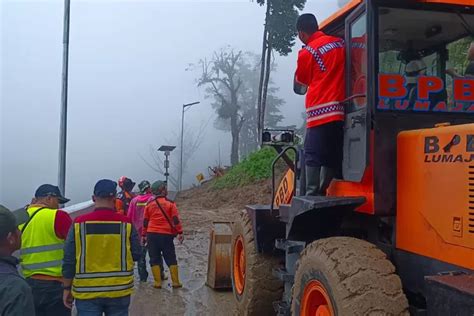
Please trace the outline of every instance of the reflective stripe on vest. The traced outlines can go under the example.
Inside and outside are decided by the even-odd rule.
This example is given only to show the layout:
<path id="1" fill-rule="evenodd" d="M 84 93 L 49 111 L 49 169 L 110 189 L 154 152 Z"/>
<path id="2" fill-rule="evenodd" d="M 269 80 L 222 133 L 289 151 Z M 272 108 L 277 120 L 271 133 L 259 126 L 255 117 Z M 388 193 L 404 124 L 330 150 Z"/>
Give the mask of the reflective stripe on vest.
<path id="1" fill-rule="evenodd" d="M 55 267 L 59 265 L 60 267 L 62 264 L 62 260 L 58 260 L 54 261 L 51 261 L 33 264 L 22 264 L 22 269 L 25 270 L 37 270 L 47 268 L 51 268 Z"/>
<path id="2" fill-rule="evenodd" d="M 74 291 L 77 293 L 81 293 L 100 292 L 104 292 L 102 293 L 117 291 L 121 291 L 131 289 L 133 289 L 134 284 L 133 283 L 133 279 L 132 282 L 128 284 L 123 285 L 109 286 L 105 286 L 85 287 L 74 287 Z"/>
<path id="3" fill-rule="evenodd" d="M 47 251 L 63 249 L 63 245 L 62 243 L 58 243 L 58 244 L 49 245 L 41 246 L 26 248 L 21 249 L 21 254 L 29 254 L 34 253 L 47 252 Z"/>
<path id="4" fill-rule="evenodd" d="M 92 221 L 74 224 L 74 232 L 76 243 L 76 274 L 73 282 L 72 291 L 75 298 L 82 299 L 107 298 L 123 297 L 131 294 L 133 290 L 133 272 L 134 264 L 131 253 L 131 246 L 130 239 L 132 227 L 130 223 L 105 221 Z"/>
<path id="5" fill-rule="evenodd" d="M 56 236 L 54 225 L 57 211 L 54 209 L 44 208 L 35 215 L 22 234 L 22 246 L 20 251 L 22 272 L 25 277 L 30 277 L 36 274 L 40 274 L 57 277 L 62 277 L 62 265 L 64 241 Z M 30 216 L 36 212 L 41 207 L 30 207 L 27 211 Z M 20 230 L 24 225 L 19 225 Z"/>

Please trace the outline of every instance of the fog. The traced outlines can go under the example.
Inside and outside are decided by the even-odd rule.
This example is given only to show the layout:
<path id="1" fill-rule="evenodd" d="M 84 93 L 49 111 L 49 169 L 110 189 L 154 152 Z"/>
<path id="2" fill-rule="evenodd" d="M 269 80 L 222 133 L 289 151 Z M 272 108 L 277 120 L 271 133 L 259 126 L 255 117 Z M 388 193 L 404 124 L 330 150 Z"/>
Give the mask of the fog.
<path id="1" fill-rule="evenodd" d="M 265 9 L 248 0 L 234 1 L 84 1 L 72 0 L 71 15 L 67 166 L 66 194 L 75 204 L 90 198 L 94 183 L 101 178 L 117 179 L 124 174 L 137 182 L 146 179 L 153 180 L 163 178 L 142 161 L 139 155 L 149 158 L 149 146 L 157 148 L 180 133 L 181 104 L 202 101 L 186 113 L 186 130 L 196 130 L 205 121 L 211 120 L 205 131 L 202 145 L 194 156 L 184 177 L 186 187 L 196 183 L 195 176 L 199 171 L 207 175 L 207 166 L 216 165 L 220 143 L 222 163 L 229 164 L 231 134 L 216 130 L 212 123 L 216 116 L 203 90 L 196 87 L 198 73 L 186 70 L 188 64 L 211 55 L 214 51 L 227 45 L 243 51 L 260 52 Z M 58 141 L 61 85 L 63 1 L 34 1 L 0 0 L 1 31 L 0 148 L 0 203 L 12 208 L 20 207 L 29 202 L 37 186 L 43 183 L 57 183 Z M 281 110 L 285 118 L 281 125 L 301 125 L 304 99 L 292 93 L 292 84 L 297 48 L 301 45 L 298 41 L 291 55 L 284 57 L 276 56 L 277 70 L 271 77 L 280 89 L 278 95 L 287 102 Z M 304 12 L 312 12 L 321 20 L 330 15 L 337 7 L 337 1 L 308 0 Z M 180 158 L 173 152 L 171 158 L 174 162 Z"/>

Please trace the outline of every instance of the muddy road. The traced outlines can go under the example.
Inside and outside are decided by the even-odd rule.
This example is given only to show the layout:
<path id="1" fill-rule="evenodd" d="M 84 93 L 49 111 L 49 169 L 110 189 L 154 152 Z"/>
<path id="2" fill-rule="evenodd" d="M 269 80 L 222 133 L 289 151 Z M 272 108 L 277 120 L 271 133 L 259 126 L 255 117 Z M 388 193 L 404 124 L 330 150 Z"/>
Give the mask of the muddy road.
<path id="1" fill-rule="evenodd" d="M 176 246 L 180 275 L 183 288 L 175 290 L 169 285 L 170 280 L 163 281 L 163 289 L 153 289 L 153 277 L 150 275 L 147 283 L 140 283 L 136 272 L 136 290 L 132 298 L 130 314 L 134 316 L 153 315 L 236 315 L 234 299 L 232 291 L 215 291 L 205 285 L 207 274 L 207 256 L 208 258 L 210 232 L 213 222 L 226 221 L 233 221 L 238 218 L 238 213 L 248 204 L 268 204 L 271 199 L 271 181 L 266 180 L 243 187 L 216 191 L 212 189 L 211 185 L 206 185 L 182 192 L 177 199 L 177 203 L 183 224 L 185 239 L 184 243 Z M 164 286 L 167 281 L 168 287 Z"/>
<path id="2" fill-rule="evenodd" d="M 136 282 L 136 289 L 132 299 L 130 310 L 130 315 L 231 315 L 235 314 L 234 299 L 231 291 L 216 291 L 205 285 L 207 270 L 207 259 L 209 247 L 209 234 L 213 221 L 224 221 L 233 220 L 238 208 L 232 207 L 209 209 L 198 206 L 190 201 L 178 201 L 178 206 L 180 210 L 184 228 L 185 242 L 181 245 L 176 243 L 176 247 L 181 280 L 183 284 L 183 289 L 171 289 L 169 278 L 163 282 L 163 289 L 153 289 L 153 277 L 150 275 L 147 283 Z M 138 274 L 135 279 L 138 280 Z"/>

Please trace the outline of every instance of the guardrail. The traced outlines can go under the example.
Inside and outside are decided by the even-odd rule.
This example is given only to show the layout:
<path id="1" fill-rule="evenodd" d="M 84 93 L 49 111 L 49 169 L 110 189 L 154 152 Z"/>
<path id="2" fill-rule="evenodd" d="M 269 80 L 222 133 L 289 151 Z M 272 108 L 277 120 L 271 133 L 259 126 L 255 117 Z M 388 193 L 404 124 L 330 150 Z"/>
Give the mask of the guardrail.
<path id="1" fill-rule="evenodd" d="M 91 200 L 88 201 L 76 204 L 62 208 L 62 210 L 68 213 L 73 219 L 81 215 L 85 214 L 94 210 L 94 202 Z"/>

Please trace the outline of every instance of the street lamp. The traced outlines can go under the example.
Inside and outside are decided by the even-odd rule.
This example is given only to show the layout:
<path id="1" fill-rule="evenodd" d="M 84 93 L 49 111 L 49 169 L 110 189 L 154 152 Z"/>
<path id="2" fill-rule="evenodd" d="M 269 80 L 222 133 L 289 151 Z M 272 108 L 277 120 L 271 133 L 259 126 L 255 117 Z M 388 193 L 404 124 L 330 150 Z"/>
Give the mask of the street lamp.
<path id="1" fill-rule="evenodd" d="M 180 161 L 179 180 L 179 191 L 183 190 L 182 189 L 182 185 L 183 167 L 183 149 L 184 129 L 184 114 L 186 109 L 191 107 L 192 106 L 201 103 L 198 101 L 196 102 L 185 104 L 183 104 L 182 109 L 182 115 L 181 130 L 180 149 Z"/>
<path id="2" fill-rule="evenodd" d="M 65 195 L 66 165 L 67 128 L 67 110 L 68 88 L 68 75 L 69 53 L 69 38 L 70 16 L 70 0 L 64 0 L 64 13 L 63 36 L 63 53 L 62 76 L 61 104 L 60 117 L 59 149 L 58 170 L 58 185 L 63 195 Z"/>
<path id="3" fill-rule="evenodd" d="M 159 147 L 158 151 L 160 151 L 164 152 L 165 158 L 164 165 L 165 171 L 164 175 L 165 175 L 166 180 L 165 180 L 168 187 L 169 168 L 169 158 L 171 151 L 173 151 L 176 147 L 177 146 L 163 145 Z"/>

